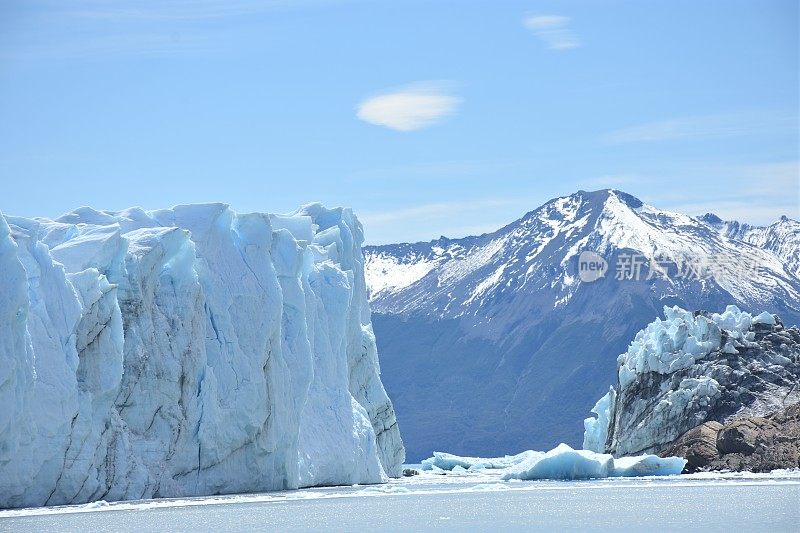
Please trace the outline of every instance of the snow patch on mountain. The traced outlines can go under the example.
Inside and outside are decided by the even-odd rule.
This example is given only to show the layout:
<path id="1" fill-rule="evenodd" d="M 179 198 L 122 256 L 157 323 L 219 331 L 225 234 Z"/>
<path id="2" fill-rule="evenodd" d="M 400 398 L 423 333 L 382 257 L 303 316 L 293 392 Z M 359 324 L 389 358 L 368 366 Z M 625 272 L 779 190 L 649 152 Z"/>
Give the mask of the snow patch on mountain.
<path id="1" fill-rule="evenodd" d="M 422 259 L 412 263 L 407 267 L 392 257 L 375 257 L 370 268 L 366 273 L 366 281 L 370 291 L 370 295 L 396 291 L 407 287 L 420 280 L 434 268 L 435 262 Z"/>

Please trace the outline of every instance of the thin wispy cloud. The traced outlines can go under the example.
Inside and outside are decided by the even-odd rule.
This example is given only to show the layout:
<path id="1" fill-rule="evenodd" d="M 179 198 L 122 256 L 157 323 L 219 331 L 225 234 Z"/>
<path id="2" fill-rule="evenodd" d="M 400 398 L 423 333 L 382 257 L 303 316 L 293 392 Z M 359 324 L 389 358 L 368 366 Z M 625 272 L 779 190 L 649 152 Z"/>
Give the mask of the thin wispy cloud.
<path id="1" fill-rule="evenodd" d="M 445 84 L 433 82 L 423 82 L 365 99 L 357 107 L 357 117 L 361 120 L 371 124 L 381 126 L 400 131 L 414 131 L 434 125 L 456 112 L 462 100 L 450 92 Z"/>
<path id="2" fill-rule="evenodd" d="M 579 47 L 581 43 L 577 35 L 570 27 L 570 18 L 565 16 L 555 15 L 539 15 L 529 14 L 523 20 L 523 25 L 530 30 L 544 43 L 547 48 L 555 50 L 565 50 Z"/>
<path id="3" fill-rule="evenodd" d="M 534 202 L 528 198 L 505 198 L 501 197 L 475 200 L 462 200 L 415 205 L 389 210 L 369 212 L 359 212 L 358 217 L 367 229 L 367 240 L 372 244 L 395 242 L 411 242 L 431 240 L 442 235 L 452 238 L 462 237 L 495 231 L 529 210 Z M 381 235 L 378 240 L 371 239 L 370 235 Z"/>
<path id="4" fill-rule="evenodd" d="M 742 192 L 749 194 L 767 193 L 772 194 L 793 194 L 797 195 L 800 190 L 800 161 L 787 161 L 744 166 L 736 173 L 736 177 L 742 184 Z"/>
<path id="5" fill-rule="evenodd" d="M 790 113 L 768 112 L 748 112 L 740 113 L 689 116 L 649 122 L 608 132 L 603 136 L 603 140 L 611 144 L 617 144 L 711 138 L 734 137 L 784 131 L 788 128 L 796 128 L 796 116 Z"/>
<path id="6" fill-rule="evenodd" d="M 713 213 L 725 220 L 736 220 L 753 224 L 770 224 L 783 215 L 796 219 L 800 218 L 800 162 L 796 161 L 779 162 L 733 167 L 722 167 L 714 170 L 706 169 L 705 180 L 697 180 L 697 191 L 689 201 L 685 192 L 675 191 L 652 192 L 643 195 L 642 199 L 655 206 L 694 216 Z M 723 179 L 727 186 L 721 189 L 717 184 Z M 671 181 L 666 178 L 660 181 Z"/>
<path id="7" fill-rule="evenodd" d="M 577 186 L 583 189 L 592 190 L 610 188 L 623 188 L 632 185 L 639 185 L 652 181 L 648 178 L 631 175 L 610 175 L 608 176 L 601 176 L 594 178 L 590 178 L 578 181 Z"/>
<path id="8" fill-rule="evenodd" d="M 0 59 L 16 58 L 30 61 L 60 59 L 70 60 L 117 55 L 144 56 L 174 56 L 207 53 L 219 48 L 219 41 L 214 34 L 193 31 L 169 33 L 169 32 L 144 31 L 113 34 L 108 34 L 92 39 L 80 39 L 70 40 L 57 47 L 36 43 L 26 46 L 24 50 L 13 53 L 0 51 Z"/>
<path id="9" fill-rule="evenodd" d="M 525 161 L 516 159 L 485 160 L 477 159 L 461 159 L 459 160 L 445 160 L 415 163 L 409 162 L 401 162 L 388 166 L 363 168 L 349 175 L 348 179 L 354 182 L 365 181 L 372 182 L 378 178 L 382 183 L 395 182 L 410 183 L 408 182 L 428 183 L 432 181 L 441 182 L 474 182 L 480 180 L 495 179 L 499 176 L 522 173 Z"/>
<path id="10" fill-rule="evenodd" d="M 70 2 L 46 2 L 47 7 L 35 27 L 22 18 L 17 22 L 15 47 L 0 46 L 0 61 L 17 60 L 21 61 L 82 58 L 125 55 L 180 55 L 201 53 L 206 54 L 232 46 L 241 33 L 232 33 L 231 26 L 256 17 L 266 17 L 276 12 L 312 8 L 346 0 L 140 0 L 78 0 Z M 30 36 L 37 34 L 52 34 L 52 39 L 42 41 Z"/>
<path id="11" fill-rule="evenodd" d="M 510 199 L 488 199 L 482 200 L 448 202 L 425 204 L 387 211 L 362 213 L 358 218 L 373 223 L 395 222 L 417 218 L 434 219 L 450 219 L 454 215 L 477 210 L 506 207 L 518 202 Z"/>
<path id="12" fill-rule="evenodd" d="M 120 20 L 139 20 L 198 21 L 251 15 L 271 10 L 291 8 L 302 6 L 329 3 L 324 0 L 171 0 L 131 2 L 100 0 L 89 0 L 81 3 L 77 9 L 73 7 L 73 14 L 79 18 L 113 21 Z"/>

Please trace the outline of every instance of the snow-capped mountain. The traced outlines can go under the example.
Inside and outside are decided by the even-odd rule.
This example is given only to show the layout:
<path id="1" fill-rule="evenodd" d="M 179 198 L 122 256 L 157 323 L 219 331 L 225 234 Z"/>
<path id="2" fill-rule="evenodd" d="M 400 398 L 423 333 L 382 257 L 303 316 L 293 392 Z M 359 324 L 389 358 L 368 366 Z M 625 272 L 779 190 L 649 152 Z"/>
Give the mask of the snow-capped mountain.
<path id="1" fill-rule="evenodd" d="M 746 228 L 744 236 L 726 230 L 733 225 L 660 210 L 618 190 L 580 192 L 553 200 L 494 233 L 460 239 L 441 238 L 432 242 L 365 247 L 366 275 L 385 384 L 394 401 L 410 459 L 426 458 L 435 449 L 480 456 L 551 446 L 559 441 L 580 445 L 582 421 L 594 403 L 616 379 L 616 356 L 625 351 L 634 334 L 657 316 L 665 304 L 720 312 L 730 303 L 752 312 L 768 310 L 795 324 L 800 316 L 800 280 L 797 273 L 797 223 L 787 219 L 767 228 Z"/>
<path id="2" fill-rule="evenodd" d="M 236 213 L 221 203 L 145 212 L 138 208 L 113 213 L 83 208 L 56 220 L 0 217 L 0 507 L 52 505 L 93 501 L 205 495 L 273 490 L 304 486 L 379 482 L 400 474 L 404 453 L 392 405 L 381 383 L 363 272 L 361 225 L 349 209 L 327 209 L 312 203 L 290 216 Z"/>
<path id="3" fill-rule="evenodd" d="M 723 221 L 714 214 L 706 214 L 699 219 L 731 239 L 749 243 L 772 252 L 784 261 L 789 271 L 800 277 L 800 223 L 785 216 L 781 217 L 779 221 L 764 227 L 753 226 L 735 221 Z"/>

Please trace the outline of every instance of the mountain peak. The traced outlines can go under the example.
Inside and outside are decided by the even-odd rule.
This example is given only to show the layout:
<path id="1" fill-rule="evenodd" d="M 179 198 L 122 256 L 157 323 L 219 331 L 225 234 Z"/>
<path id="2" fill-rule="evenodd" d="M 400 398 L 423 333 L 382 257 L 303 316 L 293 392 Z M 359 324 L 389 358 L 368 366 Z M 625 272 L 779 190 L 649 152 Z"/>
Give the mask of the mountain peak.
<path id="1" fill-rule="evenodd" d="M 700 221 L 707 223 L 711 225 L 715 225 L 722 224 L 723 220 L 718 216 L 712 213 L 707 213 L 699 217 Z"/>
<path id="2" fill-rule="evenodd" d="M 579 190 L 571 197 L 579 197 L 584 200 L 599 204 L 604 204 L 613 199 L 618 200 L 630 208 L 635 209 L 642 207 L 644 204 L 641 200 L 630 194 L 616 189 L 609 188 L 591 191 Z"/>
<path id="3" fill-rule="evenodd" d="M 641 200 L 630 194 L 619 190 L 613 189 L 608 189 L 609 193 L 614 195 L 618 199 L 624 203 L 624 204 L 633 209 L 637 209 L 643 206 L 644 204 Z"/>

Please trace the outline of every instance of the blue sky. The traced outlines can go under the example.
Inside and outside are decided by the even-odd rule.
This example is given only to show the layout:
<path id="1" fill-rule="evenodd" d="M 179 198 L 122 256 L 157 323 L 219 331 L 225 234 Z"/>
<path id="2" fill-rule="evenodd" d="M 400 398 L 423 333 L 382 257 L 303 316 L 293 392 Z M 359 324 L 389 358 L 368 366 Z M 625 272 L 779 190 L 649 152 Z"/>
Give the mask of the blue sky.
<path id="1" fill-rule="evenodd" d="M 388 2 L 313 0 L 162 2 L 9 0 L 0 5 L 0 210 L 8 214 L 52 217 L 82 205 L 114 210 L 134 205 L 155 209 L 180 203 L 225 201 L 239 211 L 287 212 L 309 201 L 352 206 L 365 224 L 367 242 L 378 243 L 461 236 L 495 229 L 553 197 L 584 189 L 617 187 L 659 207 L 697 214 L 712 211 L 723 217 L 765 224 L 784 214 L 798 219 L 798 1 L 422 1 Z"/>

